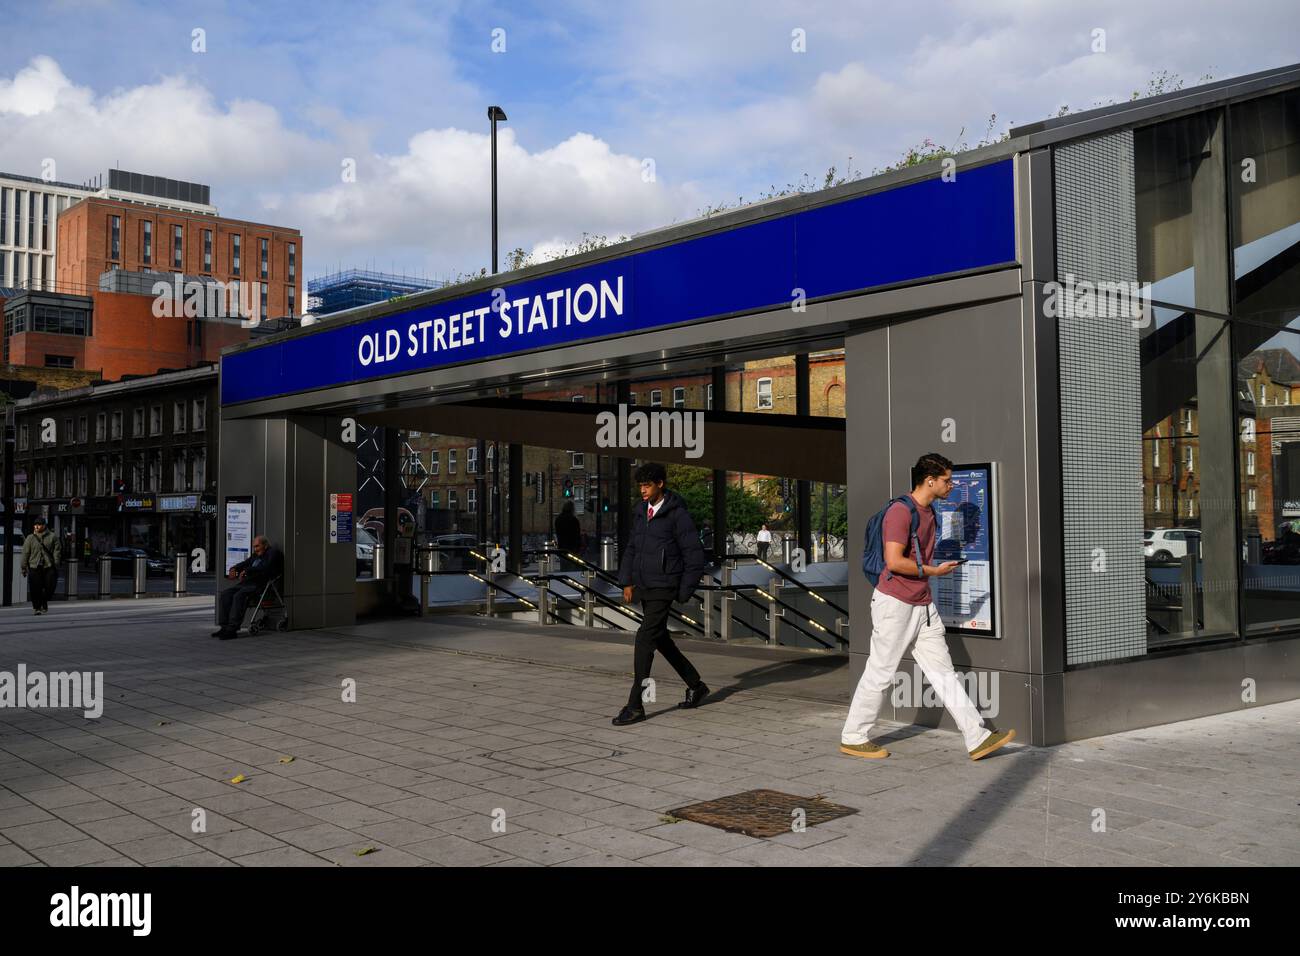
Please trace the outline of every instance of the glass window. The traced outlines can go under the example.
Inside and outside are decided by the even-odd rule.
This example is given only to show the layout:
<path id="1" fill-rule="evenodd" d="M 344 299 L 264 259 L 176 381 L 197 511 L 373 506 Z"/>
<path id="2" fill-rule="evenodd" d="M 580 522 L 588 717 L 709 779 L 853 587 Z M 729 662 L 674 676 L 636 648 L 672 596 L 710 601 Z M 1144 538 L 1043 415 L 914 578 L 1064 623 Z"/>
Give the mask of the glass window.
<path id="1" fill-rule="evenodd" d="M 186 405 L 185 401 L 178 401 L 174 403 L 173 428 L 173 433 L 183 433 L 187 430 Z"/>
<path id="2" fill-rule="evenodd" d="M 711 410 L 713 407 L 713 384 L 711 383 L 707 385 L 707 409 Z"/>
<path id="3" fill-rule="evenodd" d="M 685 387 L 673 387 L 673 407 L 678 408 L 685 408 Z"/>
<path id="4" fill-rule="evenodd" d="M 145 410 L 142 408 L 136 408 L 133 413 L 133 437 L 140 437 L 144 435 L 145 421 Z"/>
<path id="5" fill-rule="evenodd" d="M 111 438 L 113 440 L 121 439 L 123 432 L 123 422 L 124 414 L 122 410 L 113 411 Z"/>
<path id="6" fill-rule="evenodd" d="M 152 264 L 153 224 L 149 219 L 142 222 L 142 263 L 146 265 Z"/>
<path id="7" fill-rule="evenodd" d="M 467 510 L 472 513 L 476 511 L 477 505 L 477 490 L 474 486 L 470 486 L 466 492 L 466 498 Z"/>
<path id="8" fill-rule="evenodd" d="M 237 277 L 241 274 L 241 235 L 233 235 L 231 238 L 231 275 Z"/>
<path id="9" fill-rule="evenodd" d="M 114 215 L 110 217 L 110 242 L 109 259 L 113 261 L 119 261 L 121 256 L 120 242 L 121 230 L 121 216 Z"/>
<path id="10" fill-rule="evenodd" d="M 478 466 L 478 449 L 476 445 L 472 445 L 466 448 L 466 474 L 476 474 Z"/>
<path id="11" fill-rule="evenodd" d="M 286 287 L 287 314 L 291 317 L 296 316 L 296 287 L 291 285 Z"/>
<path id="12" fill-rule="evenodd" d="M 757 409 L 769 409 L 774 408 L 771 378 L 760 378 L 757 382 Z"/>
<path id="13" fill-rule="evenodd" d="M 27 450 L 29 446 L 29 425 L 24 423 L 19 426 L 18 445 L 18 450 Z"/>
<path id="14" fill-rule="evenodd" d="M 1143 455 L 1143 478 L 1151 508 L 1146 516 L 1145 569 L 1147 649 L 1195 638 L 1237 634 L 1237 578 L 1240 556 L 1232 543 L 1235 537 L 1234 493 L 1238 426 L 1233 409 L 1233 364 L 1221 344 L 1228 341 L 1228 327 L 1221 319 L 1186 312 L 1171 321 L 1183 335 L 1146 329 L 1141 368 L 1143 440 L 1170 443 L 1169 468 L 1157 470 L 1155 457 Z"/>
<path id="15" fill-rule="evenodd" d="M 162 405 L 151 406 L 149 420 L 150 426 L 149 433 L 152 436 L 162 435 Z"/>
<path id="16" fill-rule="evenodd" d="M 42 194 L 41 221 L 41 233 L 40 246 L 43 250 L 51 248 L 49 238 L 50 206 L 50 194 Z"/>
<path id="17" fill-rule="evenodd" d="M 432 476 L 439 476 L 440 462 L 439 450 L 433 448 L 430 452 L 430 457 L 429 474 Z"/>
<path id="18" fill-rule="evenodd" d="M 205 229 L 203 232 L 203 272 L 207 273 L 211 273 L 212 269 L 212 248 L 213 234 L 211 229 Z"/>
<path id="19" fill-rule="evenodd" d="M 660 407 L 662 404 L 662 391 L 659 389 L 652 389 L 650 393 L 650 405 L 653 407 Z"/>
<path id="20" fill-rule="evenodd" d="M 206 474 L 206 449 L 201 447 L 194 450 L 192 458 L 193 470 L 193 477 L 191 487 L 197 491 L 204 491 L 207 487 Z"/>
<path id="21" fill-rule="evenodd" d="M 107 417 L 105 413 L 101 412 L 96 415 L 96 424 L 95 441 L 100 442 L 105 441 L 107 436 Z"/>
<path id="22" fill-rule="evenodd" d="M 88 439 L 88 418 L 85 414 L 78 417 L 78 441 L 81 443 L 87 443 Z"/>
<path id="23" fill-rule="evenodd" d="M 448 450 L 448 474 L 456 474 L 457 470 L 457 460 L 458 450 L 453 448 Z"/>
<path id="24" fill-rule="evenodd" d="M 287 277 L 290 282 L 296 281 L 296 243 L 289 243 L 287 249 L 287 256 L 288 262 Z"/>
<path id="25" fill-rule="evenodd" d="M 260 255 L 260 278 L 265 279 L 269 278 L 269 240 L 265 238 L 259 239 Z"/>
<path id="26" fill-rule="evenodd" d="M 0 187 L 0 244 L 8 243 L 7 225 L 8 219 L 9 197 L 12 190 L 6 188 Z M 0 285 L 6 282 L 2 271 L 0 271 Z"/>
<path id="27" fill-rule="evenodd" d="M 458 495 L 456 489 L 450 489 L 448 492 L 448 509 L 454 511 L 458 510 Z"/>
<path id="28" fill-rule="evenodd" d="M 173 226 L 173 268 L 178 269 L 183 269 L 183 226 L 179 225 Z"/>
<path id="29" fill-rule="evenodd" d="M 264 319 L 269 317 L 268 308 L 268 283 L 260 283 L 260 305 L 259 318 Z"/>

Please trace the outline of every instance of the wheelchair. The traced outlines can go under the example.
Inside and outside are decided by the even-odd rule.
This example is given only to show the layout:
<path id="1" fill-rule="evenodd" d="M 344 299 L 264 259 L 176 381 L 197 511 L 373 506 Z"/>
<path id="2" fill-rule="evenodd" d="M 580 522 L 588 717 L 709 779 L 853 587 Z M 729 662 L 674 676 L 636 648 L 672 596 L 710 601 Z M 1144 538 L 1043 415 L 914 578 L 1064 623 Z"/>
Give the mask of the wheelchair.
<path id="1" fill-rule="evenodd" d="M 272 627 L 281 632 L 288 630 L 288 617 L 287 606 L 279 588 L 280 578 L 269 580 L 256 601 L 250 603 L 249 609 L 246 613 L 247 624 L 245 625 L 250 636 Z"/>

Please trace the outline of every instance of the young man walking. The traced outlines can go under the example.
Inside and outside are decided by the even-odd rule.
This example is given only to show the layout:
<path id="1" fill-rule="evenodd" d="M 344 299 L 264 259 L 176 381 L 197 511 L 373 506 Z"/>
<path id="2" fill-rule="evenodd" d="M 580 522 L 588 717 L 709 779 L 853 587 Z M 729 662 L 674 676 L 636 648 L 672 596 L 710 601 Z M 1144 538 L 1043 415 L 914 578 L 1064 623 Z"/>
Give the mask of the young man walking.
<path id="1" fill-rule="evenodd" d="M 618 727 L 644 720 L 643 687 L 650 674 L 656 648 L 688 686 L 682 708 L 697 708 L 709 691 L 700 676 L 669 635 L 667 622 L 671 604 L 689 599 L 705 567 L 702 544 L 682 497 L 665 488 L 666 470 L 660 463 L 645 463 L 638 468 L 635 476 L 643 502 L 635 508 L 631 536 L 620 563 L 619 580 L 625 601 L 631 602 L 635 596 L 642 604 L 642 623 L 636 634 L 634 656 L 634 679 L 627 704 L 611 722 Z"/>
<path id="2" fill-rule="evenodd" d="M 952 461 L 933 453 L 922 456 L 912 470 L 913 489 L 910 496 L 919 519 L 914 535 L 912 531 L 912 509 L 903 500 L 889 504 L 883 523 L 884 568 L 871 600 L 872 631 L 868 661 L 855 692 L 841 737 L 841 753 L 862 758 L 883 758 L 890 755 L 885 748 L 870 742 L 868 735 L 876 721 L 884 692 L 891 684 L 903 655 L 914 641 L 913 657 L 961 732 L 971 760 L 981 759 L 1014 739 L 1015 730 L 996 732 L 983 728 L 981 716 L 955 674 L 946 642 L 945 627 L 930 592 L 929 578 L 948 575 L 959 566 L 955 560 L 932 565 L 937 532 L 932 502 L 947 498 L 952 489 Z"/>
<path id="3" fill-rule="evenodd" d="M 62 543 L 57 535 L 48 530 L 44 518 L 37 517 L 33 524 L 33 531 L 24 541 L 21 553 L 20 570 L 23 576 L 28 577 L 29 593 L 35 616 L 48 613 L 48 601 L 55 591 L 58 572 L 62 557 Z"/>

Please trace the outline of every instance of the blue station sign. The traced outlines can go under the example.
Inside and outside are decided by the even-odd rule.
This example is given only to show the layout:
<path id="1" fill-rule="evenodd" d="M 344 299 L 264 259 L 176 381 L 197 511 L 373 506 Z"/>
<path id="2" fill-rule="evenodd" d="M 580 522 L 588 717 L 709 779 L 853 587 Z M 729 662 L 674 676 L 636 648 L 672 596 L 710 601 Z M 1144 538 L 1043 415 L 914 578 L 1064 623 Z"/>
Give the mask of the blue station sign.
<path id="1" fill-rule="evenodd" d="M 812 300 L 1015 261 L 1013 165 L 1010 159 L 958 172 L 951 182 L 936 178 L 707 235 L 347 325 L 331 327 L 222 356 L 221 402 L 232 404 L 421 371 L 462 363 L 787 305 L 799 298 Z"/>

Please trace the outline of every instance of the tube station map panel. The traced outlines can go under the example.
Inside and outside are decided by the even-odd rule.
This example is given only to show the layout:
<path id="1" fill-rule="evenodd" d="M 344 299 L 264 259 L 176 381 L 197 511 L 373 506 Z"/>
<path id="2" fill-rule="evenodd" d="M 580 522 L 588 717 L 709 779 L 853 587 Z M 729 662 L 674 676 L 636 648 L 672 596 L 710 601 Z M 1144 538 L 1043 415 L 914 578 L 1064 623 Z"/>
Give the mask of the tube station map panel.
<path id="1" fill-rule="evenodd" d="M 994 546 L 995 512 L 996 503 L 994 470 L 991 463 L 970 465 L 955 465 L 952 473 L 953 487 L 947 499 L 935 501 L 939 524 L 934 556 L 934 563 L 963 559 L 967 561 L 950 574 L 933 579 L 935 602 L 949 632 L 991 637 L 996 637 L 996 554 Z"/>

